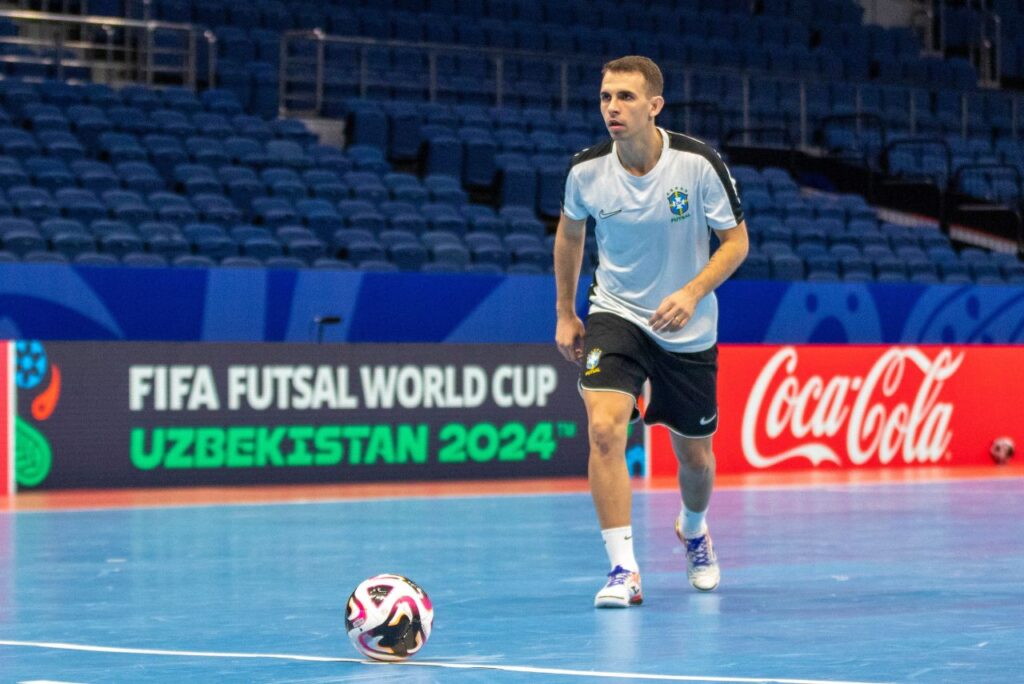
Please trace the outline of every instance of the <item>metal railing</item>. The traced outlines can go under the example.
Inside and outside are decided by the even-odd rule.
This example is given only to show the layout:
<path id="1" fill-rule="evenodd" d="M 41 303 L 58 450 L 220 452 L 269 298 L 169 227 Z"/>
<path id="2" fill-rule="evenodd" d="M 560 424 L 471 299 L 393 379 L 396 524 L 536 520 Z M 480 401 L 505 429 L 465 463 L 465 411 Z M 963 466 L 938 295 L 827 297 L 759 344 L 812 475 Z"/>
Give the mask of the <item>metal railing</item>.
<path id="1" fill-rule="evenodd" d="M 567 56 L 536 52 L 333 36 L 318 30 L 284 32 L 280 55 L 280 115 L 336 117 L 344 112 L 347 98 L 409 99 L 414 101 L 453 102 L 469 93 L 479 104 L 501 107 L 513 98 L 564 111 L 586 101 L 597 107 L 599 55 Z M 755 117 L 771 126 L 786 125 L 801 148 L 811 146 L 813 134 L 825 116 L 839 109 L 856 114 L 881 113 L 890 129 L 918 132 L 936 92 L 922 88 L 869 83 L 837 83 L 827 79 L 779 75 L 747 69 L 696 67 L 667 61 L 659 63 L 666 79 L 667 112 L 683 102 L 711 101 L 719 110 L 724 134 L 735 129 L 751 129 Z M 972 91 L 963 91 L 959 110 L 960 132 L 965 137 L 971 129 L 971 116 L 983 106 Z M 755 90 L 776 89 L 779 102 L 794 103 L 784 111 L 768 111 L 756 99 Z M 1008 133 L 1016 139 L 1020 132 L 1019 94 L 1008 95 L 1011 120 Z M 715 77 L 727 79 L 729 85 L 726 97 L 709 96 L 702 86 Z M 458 60 L 475 60 L 479 71 L 472 79 L 459 79 Z M 884 107 L 876 106 L 871 97 L 884 90 L 889 100 Z M 820 104 L 823 91 L 828 94 L 827 112 L 811 107 Z M 521 79 L 522 73 L 547 75 L 546 79 Z M 838 102 L 834 95 L 838 88 L 847 91 Z M 400 67 L 403 63 L 408 65 L 404 77 Z M 693 116 L 692 107 L 684 113 Z"/>
<path id="2" fill-rule="evenodd" d="M 0 10 L 0 16 L 16 22 L 20 28 L 18 36 L 0 36 L 0 46 L 5 48 L 0 60 L 10 63 L 41 65 L 52 71 L 52 76 L 62 80 L 83 71 L 89 80 L 112 83 L 137 82 L 153 85 L 179 85 L 195 89 L 200 71 L 198 48 L 200 40 L 207 45 L 206 73 L 208 85 L 215 84 L 216 58 L 215 36 L 198 25 L 21 10 Z M 5 46 L 19 46 L 23 50 L 14 52 Z"/>
<path id="3" fill-rule="evenodd" d="M 502 106 L 504 97 L 510 87 L 505 69 L 507 61 L 513 59 L 522 60 L 557 69 L 557 89 L 549 94 L 563 110 L 568 108 L 570 80 L 569 66 L 592 66 L 593 58 L 575 57 L 553 57 L 548 53 L 491 48 L 471 47 L 329 35 L 318 29 L 308 31 L 288 31 L 283 33 L 280 50 L 281 111 L 295 114 L 312 114 L 321 112 L 333 96 L 327 91 L 332 84 L 344 83 L 355 88 L 360 97 L 366 97 L 376 88 L 397 88 L 423 94 L 429 102 L 440 101 L 454 87 L 446 79 L 444 64 L 461 59 L 483 58 L 490 61 L 490 71 L 479 80 L 490 83 L 489 93 L 495 106 Z M 424 78 L 415 82 L 397 83 L 376 67 L 375 63 L 383 53 L 399 53 L 397 61 L 409 57 L 425 59 L 427 71 Z M 349 66 L 355 70 L 355 78 L 327 78 L 327 54 L 334 48 L 351 50 Z"/>
<path id="4" fill-rule="evenodd" d="M 993 12 L 984 12 L 982 17 L 977 38 L 976 65 L 979 75 L 979 85 L 990 88 L 999 87 L 1001 82 L 1002 34 L 1001 18 Z"/>

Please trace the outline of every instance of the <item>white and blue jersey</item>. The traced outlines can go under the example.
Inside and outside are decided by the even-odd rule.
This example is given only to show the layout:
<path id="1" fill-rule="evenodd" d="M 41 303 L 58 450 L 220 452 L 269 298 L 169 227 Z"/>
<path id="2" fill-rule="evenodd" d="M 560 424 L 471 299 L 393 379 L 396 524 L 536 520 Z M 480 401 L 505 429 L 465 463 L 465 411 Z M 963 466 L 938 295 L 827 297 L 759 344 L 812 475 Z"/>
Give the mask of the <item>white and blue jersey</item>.
<path id="1" fill-rule="evenodd" d="M 681 330 L 653 332 L 647 322 L 664 298 L 693 279 L 709 263 L 710 229 L 723 230 L 734 228 L 744 220 L 733 178 L 714 148 L 694 138 L 659 128 L 663 144 L 662 154 L 653 169 L 643 176 L 633 176 L 623 167 L 616 152 L 616 144 L 611 139 L 575 154 L 567 176 L 562 212 L 572 220 L 595 218 L 599 263 L 591 296 L 591 312 L 607 312 L 623 317 L 647 332 L 664 348 L 673 352 L 694 352 L 706 350 L 716 343 L 718 308 L 714 292 L 700 300 L 692 318 Z"/>

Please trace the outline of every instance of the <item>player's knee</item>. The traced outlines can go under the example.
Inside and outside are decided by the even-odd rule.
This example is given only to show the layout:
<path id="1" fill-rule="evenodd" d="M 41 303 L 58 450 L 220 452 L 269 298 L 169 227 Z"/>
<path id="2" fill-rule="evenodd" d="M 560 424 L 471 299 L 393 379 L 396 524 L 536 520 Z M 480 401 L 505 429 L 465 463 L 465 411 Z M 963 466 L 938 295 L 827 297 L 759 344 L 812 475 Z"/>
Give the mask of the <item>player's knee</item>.
<path id="1" fill-rule="evenodd" d="M 616 420 L 609 416 L 596 415 L 590 420 L 589 433 L 592 451 L 600 455 L 611 454 L 620 450 L 624 446 L 627 424 Z"/>

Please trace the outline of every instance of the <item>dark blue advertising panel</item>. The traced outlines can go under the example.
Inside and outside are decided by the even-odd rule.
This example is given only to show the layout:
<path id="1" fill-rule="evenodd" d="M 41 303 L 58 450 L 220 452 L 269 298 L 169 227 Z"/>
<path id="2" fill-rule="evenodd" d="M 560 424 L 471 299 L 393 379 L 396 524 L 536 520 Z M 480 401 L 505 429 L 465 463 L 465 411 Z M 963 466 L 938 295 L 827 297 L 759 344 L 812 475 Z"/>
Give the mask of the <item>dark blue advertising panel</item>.
<path id="1" fill-rule="evenodd" d="M 586 427 L 583 407 L 576 386 L 576 368 L 562 359 L 552 345 L 441 345 L 189 344 L 177 343 L 19 342 L 18 364 L 31 372 L 18 373 L 16 436 L 18 489 L 102 488 L 538 477 L 586 474 Z"/>
<path id="2" fill-rule="evenodd" d="M 366 272 L 311 269 L 184 269 L 0 263 L 0 339 L 244 342 L 411 343 L 551 343 L 556 325 L 554 276 Z M 716 292 L 720 302 L 719 341 L 724 343 L 819 344 L 873 343 L 1014 344 L 1024 343 L 1024 289 L 1019 286 L 795 281 L 728 280 Z M 579 283 L 578 309 L 583 314 L 591 276 L 584 276 Z"/>

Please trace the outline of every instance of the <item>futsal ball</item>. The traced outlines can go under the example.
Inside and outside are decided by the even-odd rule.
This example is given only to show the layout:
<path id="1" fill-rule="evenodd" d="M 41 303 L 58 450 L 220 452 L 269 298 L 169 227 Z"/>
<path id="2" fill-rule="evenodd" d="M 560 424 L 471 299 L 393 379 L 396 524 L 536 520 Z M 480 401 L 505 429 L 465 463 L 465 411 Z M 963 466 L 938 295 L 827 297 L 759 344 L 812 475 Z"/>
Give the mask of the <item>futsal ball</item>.
<path id="1" fill-rule="evenodd" d="M 1008 463 L 1015 453 L 1015 445 L 1013 440 L 1009 437 L 1004 436 L 994 439 L 990 447 L 990 456 L 996 464 L 1001 465 Z"/>
<path id="2" fill-rule="evenodd" d="M 345 626 L 349 637 L 357 650 L 362 654 L 376 660 L 387 661 L 398 661 L 409 657 L 419 651 L 429 638 L 433 617 L 433 610 L 431 602 L 425 591 L 412 581 L 400 575 L 382 574 L 365 580 L 358 585 L 348 599 Z"/>

